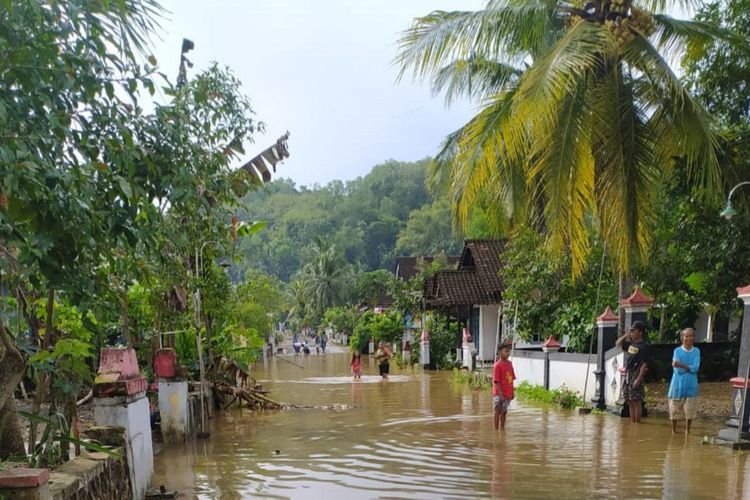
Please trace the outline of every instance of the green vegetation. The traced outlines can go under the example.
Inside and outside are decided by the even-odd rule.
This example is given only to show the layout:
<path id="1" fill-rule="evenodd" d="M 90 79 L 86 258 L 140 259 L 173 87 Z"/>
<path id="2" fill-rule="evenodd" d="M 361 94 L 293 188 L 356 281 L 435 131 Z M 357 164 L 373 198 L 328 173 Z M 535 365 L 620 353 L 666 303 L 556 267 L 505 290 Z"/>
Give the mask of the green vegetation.
<path id="1" fill-rule="evenodd" d="M 296 272 L 315 258 L 315 240 L 323 238 L 328 249 L 333 248 L 348 263 L 356 266 L 359 272 L 380 269 L 392 270 L 397 255 L 431 255 L 442 252 L 455 253 L 461 248 L 460 240 L 452 234 L 449 215 L 445 208 L 445 199 L 430 193 L 425 185 L 429 159 L 413 163 L 390 161 L 374 167 L 369 174 L 351 181 L 333 181 L 324 186 L 298 187 L 290 180 L 280 179 L 244 197 L 237 215 L 244 220 L 268 220 L 269 229 L 239 243 L 239 249 L 242 259 L 234 271 L 240 275 L 247 269 L 261 269 L 287 282 L 293 279 Z"/>
<path id="2" fill-rule="evenodd" d="M 587 12 L 576 2 L 508 0 L 488 2 L 482 11 L 434 12 L 417 20 L 401 37 L 398 59 L 403 75 L 412 72 L 415 77 L 430 79 L 436 92 L 444 92 L 448 100 L 467 94 L 483 103 L 479 113 L 447 139 L 433 175 L 448 186 L 458 224 L 467 227 L 475 205 L 493 211 L 496 231 L 527 222 L 544 233 L 548 249 L 569 254 L 573 276 L 582 274 L 591 250 L 590 227 L 605 241 L 612 268 L 627 273 L 648 256 L 655 220 L 653 203 L 660 180 L 676 168 L 674 157 L 680 159 L 690 184 L 695 186 L 700 200 L 716 199 L 723 189 L 717 136 L 706 111 L 670 69 L 666 56 L 674 48 L 708 43 L 717 39 L 744 49 L 747 41 L 706 22 L 676 20 L 665 14 L 680 1 L 599 3 Z"/>
<path id="3" fill-rule="evenodd" d="M 555 405 L 565 409 L 571 409 L 580 406 L 584 406 L 584 402 L 579 393 L 573 391 L 563 386 L 557 389 L 548 390 L 541 386 L 536 386 L 525 381 L 515 386 L 515 394 L 521 400 L 539 403 L 549 405 Z"/>
<path id="4" fill-rule="evenodd" d="M 472 372 L 465 370 L 454 368 L 451 377 L 451 381 L 454 383 L 464 385 L 468 385 L 475 390 L 490 390 L 492 387 L 491 378 L 485 373 L 476 371 Z"/>

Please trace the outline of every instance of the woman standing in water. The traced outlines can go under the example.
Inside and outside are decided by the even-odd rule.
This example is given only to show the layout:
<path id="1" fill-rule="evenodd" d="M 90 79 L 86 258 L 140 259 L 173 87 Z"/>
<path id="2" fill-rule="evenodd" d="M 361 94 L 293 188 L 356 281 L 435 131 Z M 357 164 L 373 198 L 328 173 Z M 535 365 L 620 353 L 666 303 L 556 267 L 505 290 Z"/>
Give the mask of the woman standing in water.
<path id="1" fill-rule="evenodd" d="M 686 433 L 690 432 L 692 420 L 696 418 L 697 408 L 698 382 L 697 372 L 700 366 L 700 350 L 694 346 L 695 338 L 695 331 L 691 328 L 685 328 L 680 334 L 682 344 L 674 350 L 672 363 L 673 373 L 668 393 L 670 418 L 673 433 L 677 432 L 677 420 L 684 418 L 686 422 Z"/>
<path id="2" fill-rule="evenodd" d="M 389 360 L 391 356 L 391 352 L 383 341 L 380 341 L 378 345 L 378 349 L 376 352 L 375 357 L 379 364 L 379 373 L 383 379 L 387 379 L 389 371 Z"/>

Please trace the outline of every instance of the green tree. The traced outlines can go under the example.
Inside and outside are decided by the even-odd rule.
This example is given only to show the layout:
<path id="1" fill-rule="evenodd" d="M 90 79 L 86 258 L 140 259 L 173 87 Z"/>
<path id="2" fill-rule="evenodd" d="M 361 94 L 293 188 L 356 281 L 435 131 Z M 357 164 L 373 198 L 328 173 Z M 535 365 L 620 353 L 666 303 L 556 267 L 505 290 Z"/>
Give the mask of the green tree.
<path id="1" fill-rule="evenodd" d="M 383 304 L 383 300 L 388 298 L 393 287 L 394 276 L 391 272 L 381 269 L 377 270 L 358 274 L 354 282 L 353 300 L 356 305 L 364 304 L 370 307 Z"/>
<path id="2" fill-rule="evenodd" d="M 312 248 L 313 254 L 312 261 L 305 265 L 301 271 L 301 279 L 303 283 L 303 294 L 304 300 L 307 305 L 308 317 L 316 326 L 321 319 L 325 310 L 330 307 L 343 304 L 345 300 L 345 295 L 349 285 L 350 271 L 347 262 L 334 246 L 330 246 L 321 238 L 316 238 Z"/>
<path id="3" fill-rule="evenodd" d="M 570 256 L 548 253 L 545 248 L 543 237 L 530 228 L 520 227 L 513 232 L 503 253 L 501 273 L 505 288 L 503 297 L 512 304 L 519 335 L 527 339 L 534 335 L 539 335 L 544 338 L 554 334 L 559 340 L 568 335 L 567 349 L 574 351 L 588 352 L 596 317 L 607 305 L 616 306 L 617 291 L 611 267 L 605 264 L 601 242 L 597 241 L 594 235 L 590 235 L 592 249 L 579 279 L 572 280 Z"/>
<path id="4" fill-rule="evenodd" d="M 145 66 L 138 64 L 161 10 L 155 1 L 92 2 L 81 0 L 44 4 L 34 0 L 2 3 L 0 14 L 0 126 L 0 244 L 3 278 L 15 291 L 33 342 L 43 352 L 54 348 L 54 311 L 58 290 L 76 297 L 91 290 L 93 269 L 101 263 L 101 256 L 134 244 L 139 236 L 135 219 L 154 212 L 134 168 L 147 152 L 134 144 L 134 124 L 141 114 L 136 102 L 138 89 L 155 90 L 151 77 L 156 61 L 150 56 Z M 18 430 L 14 412 L 8 410 L 13 390 L 23 372 L 24 357 L 14 348 L 5 318 L 0 318 L 0 339 L 4 348 L 0 378 L 8 382 L 0 395 L 0 421 L 7 423 L 1 431 L 2 440 Z M 49 372 L 39 378 L 35 393 L 34 409 L 37 413 L 51 381 Z M 34 302 L 42 296 L 46 299 L 44 322 L 39 317 Z M 35 426 L 32 422 L 29 449 L 35 448 Z M 23 450 L 10 450 L 21 455 Z"/>
<path id="5" fill-rule="evenodd" d="M 744 43 L 708 22 L 676 20 L 664 14 L 667 8 L 682 2 L 654 1 L 593 2 L 583 8 L 576 3 L 547 0 L 491 0 L 480 12 L 435 12 L 418 20 L 401 37 L 398 59 L 403 74 L 412 69 L 418 77 L 431 77 L 437 90 L 485 97 L 481 111 L 462 129 L 448 138 L 446 147 L 451 188 L 460 223 L 467 220 L 471 207 L 486 195 L 512 220 L 530 219 L 547 232 L 550 249 L 568 249 L 572 256 L 572 272 L 580 275 L 591 247 L 587 227 L 592 214 L 617 268 L 627 272 L 648 250 L 653 220 L 652 187 L 673 168 L 673 157 L 683 157 L 690 179 L 708 196 L 716 195 L 721 180 L 716 139 L 709 116 L 672 71 L 663 54 L 694 41 L 705 41 L 720 37 L 732 43 Z"/>
<path id="6" fill-rule="evenodd" d="M 434 255 L 440 253 L 456 254 L 461 250 L 461 244 L 452 231 L 452 221 L 449 201 L 446 196 L 437 199 L 431 204 L 425 205 L 411 212 L 404 228 L 399 232 L 395 247 L 395 254 L 400 255 Z"/>

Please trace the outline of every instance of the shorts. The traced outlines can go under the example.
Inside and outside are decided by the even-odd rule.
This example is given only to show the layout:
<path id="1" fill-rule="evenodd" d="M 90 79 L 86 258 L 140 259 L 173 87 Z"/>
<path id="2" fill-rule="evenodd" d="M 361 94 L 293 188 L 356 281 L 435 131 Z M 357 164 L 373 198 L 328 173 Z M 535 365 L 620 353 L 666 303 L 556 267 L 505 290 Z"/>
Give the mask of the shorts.
<path id="1" fill-rule="evenodd" d="M 387 375 L 389 372 L 389 363 L 383 363 L 379 364 L 379 372 L 381 376 L 383 375 Z"/>
<path id="2" fill-rule="evenodd" d="M 631 380 L 635 379 L 638 376 L 634 374 L 627 374 L 626 377 L 623 388 L 623 399 L 626 401 L 643 401 L 645 398 L 645 391 L 643 382 L 636 388 L 631 388 Z"/>
<path id="3" fill-rule="evenodd" d="M 511 399 L 501 399 L 500 396 L 493 396 L 493 408 L 496 412 L 499 408 L 500 413 L 504 413 L 508 411 L 511 403 Z"/>
<path id="4" fill-rule="evenodd" d="M 675 399 L 669 399 L 669 408 L 670 420 L 681 420 L 679 419 L 695 420 L 697 413 L 697 397 L 685 397 L 687 398 Z"/>

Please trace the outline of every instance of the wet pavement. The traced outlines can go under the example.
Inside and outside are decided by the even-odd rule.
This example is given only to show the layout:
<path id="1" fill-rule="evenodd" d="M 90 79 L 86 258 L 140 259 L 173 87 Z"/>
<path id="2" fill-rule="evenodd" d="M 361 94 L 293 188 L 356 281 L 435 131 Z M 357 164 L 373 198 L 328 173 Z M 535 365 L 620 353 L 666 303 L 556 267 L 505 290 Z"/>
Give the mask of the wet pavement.
<path id="1" fill-rule="evenodd" d="M 253 375 L 271 391 L 274 399 L 314 408 L 259 414 L 237 410 L 218 412 L 212 422 L 212 438 L 185 445 L 165 447 L 156 457 L 155 484 L 178 490 L 183 498 L 588 498 L 750 498 L 750 479 L 746 455 L 709 443 L 723 425 L 724 419 L 714 418 L 696 420 L 692 435 L 672 434 L 665 416 L 652 417 L 640 426 L 610 415 L 579 416 L 573 412 L 513 403 L 505 431 L 493 430 L 490 394 L 452 383 L 448 372 L 399 371 L 392 366 L 389 381 L 380 380 L 374 360 L 363 356 L 363 379 L 354 382 L 349 375 L 347 353 L 331 353 L 317 356 L 273 358 L 257 365 Z"/>

